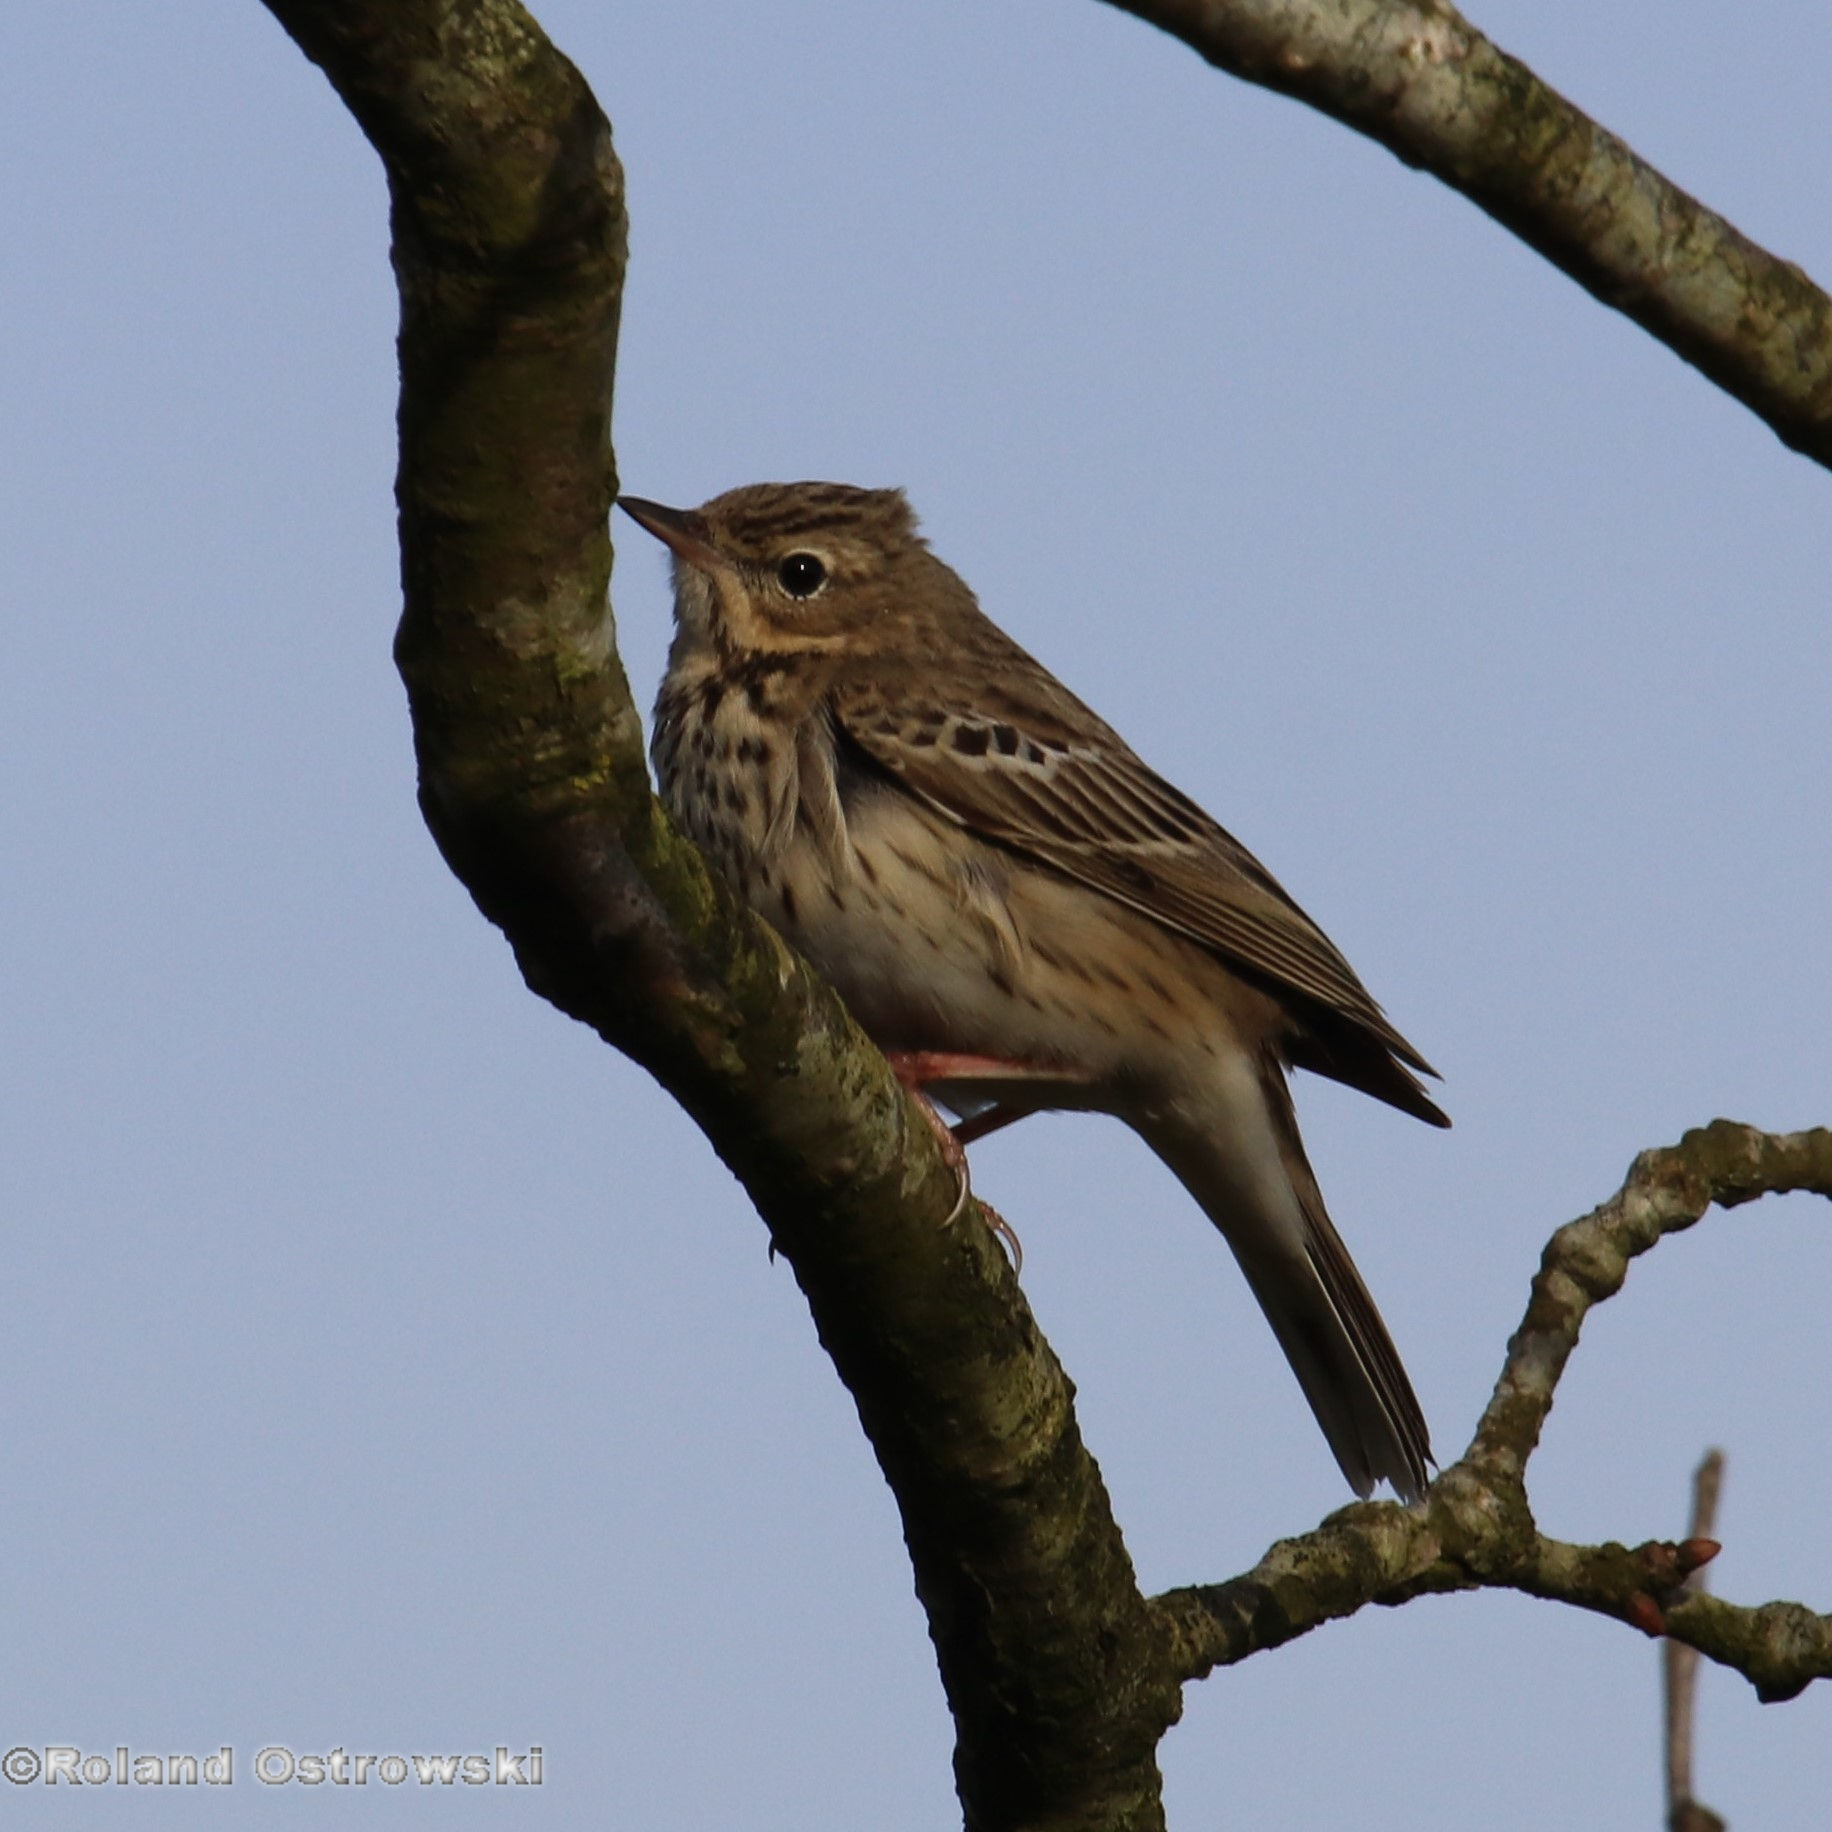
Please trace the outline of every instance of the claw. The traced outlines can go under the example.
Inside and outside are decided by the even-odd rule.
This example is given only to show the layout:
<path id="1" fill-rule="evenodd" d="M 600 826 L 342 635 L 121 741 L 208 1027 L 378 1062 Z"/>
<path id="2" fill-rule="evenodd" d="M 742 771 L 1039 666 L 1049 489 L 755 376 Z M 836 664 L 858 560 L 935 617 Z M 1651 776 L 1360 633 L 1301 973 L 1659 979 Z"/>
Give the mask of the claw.
<path id="1" fill-rule="evenodd" d="M 888 1059 L 938 1142 L 944 1162 L 956 1173 L 957 1187 L 954 1201 L 940 1226 L 950 1228 L 965 1211 L 973 1195 L 965 1143 L 956 1128 L 950 1126 L 921 1087 L 917 1078 L 930 1064 L 931 1058 L 914 1059 L 894 1054 Z M 986 1224 L 1008 1251 L 1015 1271 L 1021 1271 L 1023 1252 L 1016 1233 L 993 1208 L 982 1200 L 978 1203 Z M 1017 1118 L 1018 1114 L 1007 1114 L 1006 1118 Z"/>
<path id="2" fill-rule="evenodd" d="M 1023 1258 L 1022 1244 L 1017 1234 L 998 1212 L 982 1199 L 979 1203 L 981 1215 L 990 1231 L 998 1238 L 1010 1257 L 1015 1275 L 1021 1273 Z"/>
<path id="3" fill-rule="evenodd" d="M 951 1227 L 964 1212 L 971 1195 L 970 1175 L 963 1155 L 958 1163 L 953 1165 L 957 1181 L 957 1191 L 954 1203 L 940 1224 L 945 1229 Z"/>
<path id="4" fill-rule="evenodd" d="M 963 1213 L 972 1193 L 970 1175 L 964 1145 L 927 1095 L 919 1087 L 906 1085 L 911 1097 L 936 1140 L 945 1164 L 956 1173 L 957 1193 L 953 1204 L 941 1225 L 945 1227 L 951 1226 Z"/>

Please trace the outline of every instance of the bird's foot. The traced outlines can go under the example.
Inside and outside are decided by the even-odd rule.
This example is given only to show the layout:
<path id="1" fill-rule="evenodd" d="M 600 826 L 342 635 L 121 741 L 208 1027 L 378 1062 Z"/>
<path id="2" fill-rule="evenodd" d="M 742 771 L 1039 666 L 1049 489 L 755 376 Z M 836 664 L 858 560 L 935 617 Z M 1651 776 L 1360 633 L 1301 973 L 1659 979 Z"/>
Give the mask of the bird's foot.
<path id="1" fill-rule="evenodd" d="M 955 1127 L 950 1126 L 924 1090 L 924 1082 L 945 1078 L 950 1067 L 958 1073 L 962 1063 L 989 1063 L 991 1059 L 962 1057 L 934 1052 L 889 1052 L 887 1059 L 935 1137 L 945 1164 L 955 1173 L 957 1184 L 956 1198 L 940 1226 L 949 1228 L 960 1218 L 973 1194 L 964 1141 Z M 1008 1249 L 1015 1271 L 1021 1271 L 1023 1252 L 1018 1236 L 1002 1216 L 982 1199 L 978 1204 L 987 1226 Z M 981 1136 L 990 1128 L 982 1126 L 971 1136 Z"/>
<path id="2" fill-rule="evenodd" d="M 1021 1241 L 1013 1228 L 991 1205 L 982 1198 L 977 1200 L 981 1215 L 989 1230 L 998 1238 L 1010 1257 L 1014 1274 L 1020 1274 L 1022 1269 L 1023 1251 Z"/>

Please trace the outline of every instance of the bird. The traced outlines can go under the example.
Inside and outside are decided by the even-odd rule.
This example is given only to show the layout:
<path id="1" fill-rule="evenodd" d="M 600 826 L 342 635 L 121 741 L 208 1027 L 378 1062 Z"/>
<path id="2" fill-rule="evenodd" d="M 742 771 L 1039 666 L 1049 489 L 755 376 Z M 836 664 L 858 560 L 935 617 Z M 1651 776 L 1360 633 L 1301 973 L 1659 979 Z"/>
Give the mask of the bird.
<path id="1" fill-rule="evenodd" d="M 619 506 L 672 553 L 674 632 L 654 715 L 651 750 L 664 805 L 727 881 L 831 983 L 910 1090 L 955 1112 L 963 1141 L 1040 1110 L 1100 1111 L 1120 1118 L 1170 1169 L 1228 1242 L 1351 1488 L 1365 1499 L 1383 1479 L 1407 1503 L 1422 1497 L 1432 1461 L 1426 1420 L 1387 1328 L 1328 1212 L 1299 1135 L 1287 1074 L 1301 1068 L 1354 1087 L 1438 1127 L 1450 1123 L 1419 1080 L 1437 1073 L 1394 1027 L 1334 945 L 1243 844 L 1140 759 L 1121 737 L 983 612 L 969 586 L 928 547 L 904 491 L 813 481 L 739 486 L 685 511 L 624 494 Z"/>

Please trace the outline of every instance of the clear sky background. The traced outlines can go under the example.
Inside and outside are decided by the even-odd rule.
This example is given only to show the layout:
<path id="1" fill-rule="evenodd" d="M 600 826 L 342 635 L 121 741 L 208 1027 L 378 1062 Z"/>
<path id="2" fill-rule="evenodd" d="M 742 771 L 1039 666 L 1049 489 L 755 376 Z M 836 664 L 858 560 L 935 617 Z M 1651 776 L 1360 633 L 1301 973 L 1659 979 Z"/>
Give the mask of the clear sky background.
<path id="1" fill-rule="evenodd" d="M 325 83 L 253 0 L 60 0 L 9 22 L 0 315 L 0 1227 L 0 1744 L 239 1752 L 230 1798 L 24 1793 L 0 1812 L 42 1826 L 323 1825 L 348 1804 L 257 1785 L 244 1766 L 262 1744 L 384 1753 L 543 1745 L 539 1792 L 363 1790 L 376 1823 L 916 1831 L 955 1823 L 948 1721 L 890 1500 L 786 1268 L 698 1133 L 640 1073 L 531 996 L 423 832 L 390 638 L 395 617 L 393 295 L 380 167 Z M 605 103 L 629 174 L 632 257 L 615 429 L 625 483 L 671 503 L 768 477 L 906 484 L 935 544 L 1003 623 L 1267 860 L 1446 1077 L 1447 1135 L 1316 1081 L 1299 1089 L 1312 1157 L 1450 1458 L 1468 1439 L 1549 1230 L 1612 1192 L 1634 1153 L 1722 1113 L 1781 1130 L 1832 1121 L 1832 497 L 1825 474 L 1458 198 L 1334 124 L 1210 71 L 1183 47 L 1100 4 L 560 2 L 540 15 Z M 1657 1827 L 1657 1651 L 1618 1624 L 1500 1594 L 1373 1611 L 1194 1687 L 1162 1754 L 1175 1826 Z M 1348 1496 L 1221 1242 L 1141 1145 L 1107 1120 L 1039 1119 L 975 1149 L 976 1181 L 1023 1234 L 1027 1294 L 1066 1363 L 1144 1584 L 1224 1578 Z M 1590 1324 L 1531 1474 L 1541 1525 L 1577 1539 L 1676 1534 L 1701 1450 L 1728 1448 L 1719 1589 L 1832 1604 L 1832 1213 L 1802 1198 L 1719 1215 L 1655 1253 Z M 1832 280 L 1832 17 L 1821 0 L 1720 7 L 1493 0 L 1478 23 L 1748 234 Z M 1832 1690 L 1761 1708 L 1741 1679 L 1706 1671 L 1700 1792 L 1741 1827 L 1820 1828 L 1832 1795 Z M 617 626 L 645 705 L 668 632 L 662 554 L 620 527 Z"/>

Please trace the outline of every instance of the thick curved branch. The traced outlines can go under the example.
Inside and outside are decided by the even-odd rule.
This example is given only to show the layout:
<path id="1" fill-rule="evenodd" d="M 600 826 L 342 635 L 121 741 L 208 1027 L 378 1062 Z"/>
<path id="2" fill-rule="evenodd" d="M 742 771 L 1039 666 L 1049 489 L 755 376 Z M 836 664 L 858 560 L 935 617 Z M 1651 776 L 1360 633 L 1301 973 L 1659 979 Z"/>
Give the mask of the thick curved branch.
<path id="1" fill-rule="evenodd" d="M 654 803 L 608 608 L 609 411 L 624 257 L 623 189 L 608 127 L 582 79 L 514 0 L 266 0 L 357 117 L 387 167 L 402 318 L 399 499 L 405 601 L 396 654 L 410 697 L 425 817 L 453 870 L 510 940 L 529 985 L 647 1066 L 693 1115 L 750 1192 L 796 1275 L 896 1496 L 958 1730 L 956 1769 L 969 1826 L 1161 1826 L 1155 1745 L 1181 1704 L 1093 1461 L 1079 1440 L 1068 1383 L 979 1219 L 942 1229 L 955 1189 L 925 1125 L 833 994 L 715 880 Z"/>
<path id="2" fill-rule="evenodd" d="M 1718 1550 L 1711 1540 L 1575 1547 L 1540 1535 L 1528 1507 L 1523 1474 L 1588 1310 L 1621 1289 L 1629 1262 L 1669 1234 L 1689 1228 L 1714 1204 L 1726 1209 L 1768 1194 L 1808 1191 L 1832 1198 L 1832 1128 L 1777 1136 L 1722 1120 L 1686 1135 L 1678 1146 L 1642 1153 L 1620 1191 L 1591 1214 L 1560 1229 L 1549 1242 L 1490 1404 L 1464 1457 L 1441 1476 L 1416 1509 L 1364 1503 L 1339 1511 L 1312 1532 L 1275 1545 L 1253 1571 L 1222 1584 L 1177 1590 L 1156 1598 L 1179 1674 L 1192 1679 L 1373 1603 L 1397 1604 L 1423 1593 L 1500 1586 L 1607 1614 L 1652 1634 L 1667 1634 L 1747 1676 L 1765 1702 L 1792 1697 L 1815 1679 L 1832 1678 L 1832 1618 L 1787 1601 L 1736 1607 L 1686 1583 Z"/>
<path id="3" fill-rule="evenodd" d="M 1520 1478 L 1587 1307 L 1617 1287 L 1628 1259 L 1704 1210 L 1785 1187 L 1832 1191 L 1832 1134 L 1775 1139 L 1723 1124 L 1640 1160 L 1621 1196 L 1555 1238 L 1477 1441 L 1417 1510 L 1359 1505 L 1277 1548 L 1246 1578 L 1145 1603 L 1073 1415 L 1070 1389 L 999 1252 L 976 1220 L 943 1230 L 953 1179 L 889 1071 L 828 989 L 714 879 L 653 802 L 608 608 L 609 403 L 624 256 L 622 184 L 607 126 L 583 82 L 514 0 L 265 0 L 355 113 L 388 169 L 402 318 L 399 494 L 405 602 L 396 653 L 410 697 L 426 819 L 454 871 L 510 940 L 529 985 L 645 1064 L 688 1109 L 749 1190 L 794 1270 L 896 1497 L 958 1731 L 956 1774 L 971 1828 L 1161 1826 L 1155 1744 L 1180 1711 L 1179 1682 L 1372 1601 L 1503 1583 L 1670 1631 L 1781 1697 L 1832 1669 L 1832 1624 L 1793 1604 L 1744 1611 L 1682 1588 L 1704 1545 L 1571 1548 L 1537 1535 Z"/>
<path id="4" fill-rule="evenodd" d="M 1181 39 L 1219 69 L 1310 103 L 1462 192 L 1602 301 L 1626 314 L 1762 418 L 1786 444 L 1823 464 L 1832 465 L 1832 300 L 1794 264 L 1770 254 L 1675 185 L 1438 0 L 1109 0 Z"/>

